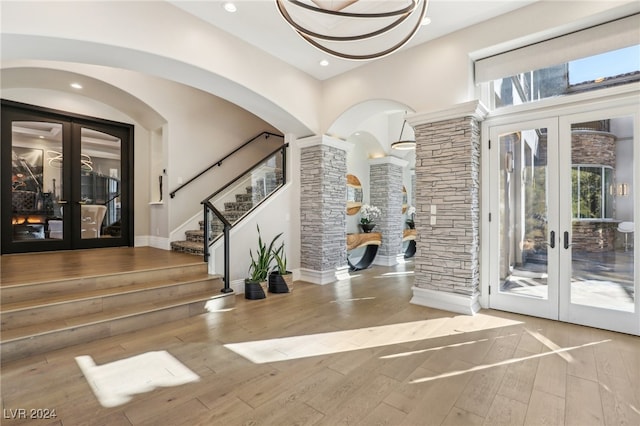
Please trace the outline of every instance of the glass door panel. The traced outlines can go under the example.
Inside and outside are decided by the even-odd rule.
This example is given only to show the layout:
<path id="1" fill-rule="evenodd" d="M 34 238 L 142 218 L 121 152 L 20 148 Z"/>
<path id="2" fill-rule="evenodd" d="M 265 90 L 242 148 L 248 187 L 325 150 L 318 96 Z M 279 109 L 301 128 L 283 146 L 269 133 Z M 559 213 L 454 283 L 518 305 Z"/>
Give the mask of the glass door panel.
<path id="1" fill-rule="evenodd" d="M 637 214 L 634 201 L 635 175 L 637 156 L 636 124 L 633 114 L 619 115 L 608 112 L 594 114 L 582 114 L 561 119 L 563 145 L 561 174 L 570 178 L 571 188 L 564 187 L 560 190 L 568 196 L 561 203 L 563 238 L 563 247 L 561 251 L 562 277 L 560 318 L 567 321 L 625 332 L 638 332 L 637 272 L 635 266 L 638 260 L 634 247 Z"/>
<path id="2" fill-rule="evenodd" d="M 82 239 L 111 238 L 121 236 L 121 203 L 120 199 L 121 191 L 120 176 L 122 176 L 121 153 L 121 140 L 117 136 L 83 127 L 81 131 L 81 140 L 80 179 L 81 231 L 80 235 Z"/>
<path id="3" fill-rule="evenodd" d="M 63 136 L 68 129 L 65 123 L 52 121 L 29 114 L 7 112 L 3 125 L 10 130 L 10 146 L 3 147 L 3 156 L 6 152 L 7 159 L 3 161 L 3 167 L 7 167 L 8 174 L 2 174 L 3 188 L 7 188 L 11 206 L 3 216 L 3 230 L 5 226 L 10 230 L 3 235 L 3 246 L 14 245 L 16 252 L 33 251 L 36 245 L 48 249 L 63 249 L 68 245 L 68 222 L 65 218 L 65 195 L 68 190 L 64 166 L 62 160 L 64 147 Z M 3 196 L 4 202 L 9 201 Z M 3 128 L 3 140 L 5 132 Z"/>
<path id="4" fill-rule="evenodd" d="M 500 207 L 498 220 L 499 250 L 497 276 L 492 280 L 497 286 L 492 285 L 491 307 L 539 315 L 551 318 L 557 317 L 557 296 L 553 280 L 557 275 L 557 261 L 551 254 L 557 244 L 557 221 L 549 203 L 556 199 L 551 179 L 555 176 L 551 171 L 556 164 L 555 156 L 549 154 L 549 140 L 555 145 L 556 126 L 551 122 L 523 124 L 491 129 L 491 139 L 498 142 L 499 148 L 492 159 L 498 174 L 498 200 Z"/>

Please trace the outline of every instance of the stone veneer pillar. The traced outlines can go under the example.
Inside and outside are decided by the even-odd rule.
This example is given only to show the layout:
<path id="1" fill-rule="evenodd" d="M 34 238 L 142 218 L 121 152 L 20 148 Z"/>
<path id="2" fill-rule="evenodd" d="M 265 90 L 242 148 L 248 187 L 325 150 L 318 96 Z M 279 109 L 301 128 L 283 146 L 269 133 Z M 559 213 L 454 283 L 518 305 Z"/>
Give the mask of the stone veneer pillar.
<path id="1" fill-rule="evenodd" d="M 479 236 L 480 218 L 479 205 L 480 183 L 480 123 L 486 115 L 486 109 L 476 100 L 438 112 L 410 115 L 406 120 L 414 127 L 416 138 L 416 214 L 415 221 L 417 233 L 414 263 L 415 281 L 411 303 L 471 315 L 479 311 Z"/>
<path id="2" fill-rule="evenodd" d="M 409 163 L 394 156 L 370 159 L 370 204 L 379 208 L 382 212 L 381 218 L 376 219 L 376 227 L 374 231 L 382 234 L 382 243 L 378 250 L 374 263 L 378 265 L 391 266 L 398 263 L 397 258 L 402 252 L 402 243 L 404 223 L 402 219 L 402 204 L 403 168 Z"/>
<path id="3" fill-rule="evenodd" d="M 301 237 L 300 254 L 300 279 L 314 284 L 325 284 L 336 281 L 348 272 L 346 241 L 346 166 L 347 152 L 353 145 L 324 135 L 299 140 L 300 154 L 300 232 Z"/>

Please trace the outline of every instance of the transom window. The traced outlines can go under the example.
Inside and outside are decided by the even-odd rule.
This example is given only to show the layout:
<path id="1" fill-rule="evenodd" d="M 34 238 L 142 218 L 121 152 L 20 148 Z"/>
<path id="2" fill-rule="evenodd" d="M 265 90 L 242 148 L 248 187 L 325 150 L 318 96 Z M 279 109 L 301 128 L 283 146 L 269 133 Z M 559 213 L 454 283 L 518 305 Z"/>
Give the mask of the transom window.
<path id="1" fill-rule="evenodd" d="M 553 66 L 530 71 L 499 79 L 493 81 L 494 104 L 496 108 L 532 102 L 547 98 L 595 90 L 640 81 L 640 44 L 630 47 L 619 49 Z"/>

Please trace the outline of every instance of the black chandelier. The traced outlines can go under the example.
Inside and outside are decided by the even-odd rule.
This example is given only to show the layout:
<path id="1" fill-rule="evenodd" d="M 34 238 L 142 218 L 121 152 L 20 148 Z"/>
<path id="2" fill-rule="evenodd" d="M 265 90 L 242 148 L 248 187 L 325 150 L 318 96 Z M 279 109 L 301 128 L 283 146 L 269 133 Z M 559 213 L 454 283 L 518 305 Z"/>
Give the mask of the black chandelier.
<path id="1" fill-rule="evenodd" d="M 403 150 L 414 150 L 416 147 L 416 139 L 402 139 L 403 130 L 407 120 L 404 120 L 402 126 L 400 134 L 398 141 L 392 143 L 391 146 L 392 149 Z"/>
<path id="2" fill-rule="evenodd" d="M 278 10 L 287 22 L 305 41 L 324 52 L 339 58 L 351 60 L 367 60 L 379 58 L 393 53 L 409 42 L 419 29 L 426 13 L 428 0 L 410 0 L 408 5 L 399 9 L 389 10 L 389 5 L 396 2 L 387 1 L 369 2 L 355 0 L 345 1 L 334 1 L 312 0 L 308 1 L 292 0 L 275 0 Z M 387 35 L 390 46 L 374 46 L 371 52 L 362 53 L 362 42 Z M 371 10 L 377 7 L 378 11 L 367 13 L 354 11 L 362 8 Z M 395 29 L 394 35 L 400 34 L 400 41 L 390 34 Z M 340 25 L 349 29 L 341 34 Z M 360 52 L 349 52 L 348 48 L 360 50 Z M 340 47 L 329 47 L 333 44 Z M 335 34 L 327 33 L 334 30 Z"/>

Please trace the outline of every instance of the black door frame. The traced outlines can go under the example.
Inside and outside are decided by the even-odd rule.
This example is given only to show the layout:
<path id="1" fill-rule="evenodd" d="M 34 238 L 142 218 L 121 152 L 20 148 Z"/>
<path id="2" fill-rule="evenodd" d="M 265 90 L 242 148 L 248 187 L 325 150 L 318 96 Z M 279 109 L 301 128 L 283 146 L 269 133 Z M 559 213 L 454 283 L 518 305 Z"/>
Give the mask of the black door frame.
<path id="1" fill-rule="evenodd" d="M 0 162 L 1 166 L 0 181 L 1 194 L 0 201 L 0 226 L 2 254 L 124 246 L 133 246 L 134 234 L 133 205 L 134 125 L 92 117 L 6 100 L 1 100 L 2 113 L 1 118 L 2 123 L 0 145 Z M 12 122 L 17 119 L 24 121 L 45 121 L 63 124 L 63 158 L 80 158 L 80 142 L 80 128 L 88 128 L 115 135 L 121 139 L 121 200 L 123 208 L 121 212 L 121 237 L 108 238 L 82 239 L 80 233 L 80 226 L 72 226 L 80 223 L 80 162 L 71 162 L 69 167 L 64 168 L 65 196 L 67 203 L 64 208 L 64 229 L 68 230 L 63 240 L 13 241 L 12 222 L 11 160 L 12 152 Z"/>

